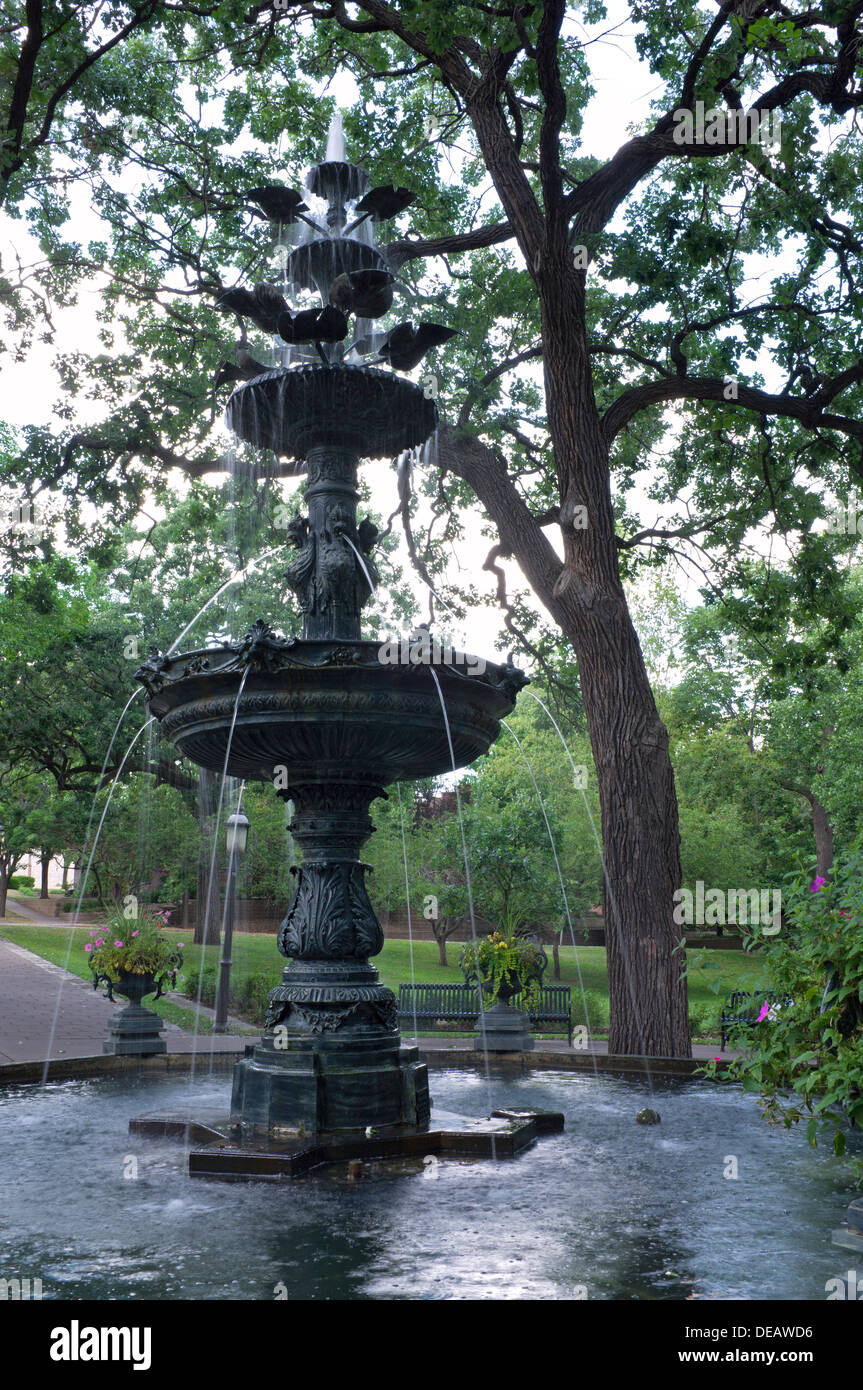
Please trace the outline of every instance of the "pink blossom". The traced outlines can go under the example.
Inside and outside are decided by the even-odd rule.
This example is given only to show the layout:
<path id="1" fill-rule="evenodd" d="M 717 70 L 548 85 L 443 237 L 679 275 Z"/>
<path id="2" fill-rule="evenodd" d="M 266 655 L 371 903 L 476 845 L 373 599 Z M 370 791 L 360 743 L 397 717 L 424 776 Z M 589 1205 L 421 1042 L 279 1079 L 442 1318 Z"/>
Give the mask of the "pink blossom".
<path id="1" fill-rule="evenodd" d="M 100 947 L 103 943 L 103 939 L 99 938 L 95 943 L 96 947 Z"/>
<path id="2" fill-rule="evenodd" d="M 115 948 L 120 948 L 123 946 L 123 942 L 120 940 L 115 940 L 114 944 Z"/>
<path id="3" fill-rule="evenodd" d="M 85 952 L 91 952 L 93 948 L 92 943 L 87 943 L 84 947 Z"/>
<path id="4" fill-rule="evenodd" d="M 715 1062 L 719 1062 L 723 1059 L 719 1056 L 718 1056 L 713 1059 Z"/>
<path id="5" fill-rule="evenodd" d="M 843 909 L 839 909 L 839 915 L 850 918 L 851 914 L 850 910 Z"/>
<path id="6" fill-rule="evenodd" d="M 138 931 L 136 930 L 131 933 L 131 936 L 134 937 L 138 935 Z"/>
<path id="7" fill-rule="evenodd" d="M 184 943 L 182 942 L 178 942 L 177 945 L 180 949 L 181 948 L 184 946 Z"/>
<path id="8" fill-rule="evenodd" d="M 819 891 L 824 885 L 826 881 L 825 877 L 817 876 L 810 885 L 810 891 L 814 893 Z"/>
<path id="9" fill-rule="evenodd" d="M 760 1022 L 766 1018 L 769 1014 L 769 1006 L 766 1001 L 762 1005 L 761 1010 L 756 1021 L 756 1022 Z"/>

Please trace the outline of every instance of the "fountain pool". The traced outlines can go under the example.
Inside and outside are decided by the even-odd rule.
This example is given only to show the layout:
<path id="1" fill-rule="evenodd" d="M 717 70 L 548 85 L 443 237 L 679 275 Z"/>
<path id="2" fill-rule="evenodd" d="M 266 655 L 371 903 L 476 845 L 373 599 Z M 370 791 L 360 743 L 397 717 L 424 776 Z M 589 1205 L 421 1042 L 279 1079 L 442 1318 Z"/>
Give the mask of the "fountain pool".
<path id="1" fill-rule="evenodd" d="M 659 1080 L 651 1093 L 643 1079 L 535 1071 L 519 1078 L 491 1080 L 494 1105 L 561 1110 L 566 1115 L 566 1132 L 546 1137 L 525 1158 L 495 1163 L 457 1159 L 435 1165 L 415 1159 L 367 1165 L 360 1180 L 350 1181 L 346 1168 L 325 1168 L 297 1182 L 233 1184 L 192 1181 L 182 1146 L 129 1138 L 128 1120 L 146 1109 L 227 1107 L 226 1077 L 80 1081 L 10 1088 L 0 1093 L 0 1198 L 3 1212 L 2 1263 L 5 1275 L 43 1279 L 43 1299 L 156 1300 L 339 1300 L 520 1299 L 683 1300 L 691 1296 L 717 1300 L 825 1299 L 825 1282 L 843 1269 L 844 1255 L 830 1245 L 830 1229 L 843 1219 L 851 1191 L 839 1161 L 826 1151 L 808 1149 L 803 1132 L 773 1132 L 760 1120 L 755 1101 L 736 1090 L 698 1081 Z M 478 1073 L 442 1069 L 434 1074 L 434 1109 L 482 1118 L 489 1108 L 486 1077 Z M 660 1126 L 637 1126 L 634 1115 L 648 1103 L 661 1112 Z M 730 1155 L 738 1160 L 738 1179 L 724 1178 Z"/>

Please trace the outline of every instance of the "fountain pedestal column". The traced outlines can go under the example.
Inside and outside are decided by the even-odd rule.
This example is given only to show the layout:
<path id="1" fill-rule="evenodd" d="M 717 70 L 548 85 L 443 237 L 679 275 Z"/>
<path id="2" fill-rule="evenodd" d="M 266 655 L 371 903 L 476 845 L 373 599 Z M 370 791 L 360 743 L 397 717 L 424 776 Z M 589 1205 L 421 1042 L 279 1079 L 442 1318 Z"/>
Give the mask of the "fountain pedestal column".
<path id="1" fill-rule="evenodd" d="M 401 1047 L 395 996 L 380 980 L 368 957 L 381 951 L 384 936 L 365 889 L 365 868 L 357 854 L 372 829 L 367 807 L 382 791 L 374 786 L 310 785 L 290 789 L 296 809 L 293 833 L 303 852 L 294 898 L 279 931 L 279 950 L 290 959 L 279 985 L 270 993 L 266 1030 L 261 1040 L 235 1068 L 231 1121 L 257 1130 L 332 1133 L 402 1124 L 424 1126 L 429 1118 L 428 1072 L 415 1047 Z"/>

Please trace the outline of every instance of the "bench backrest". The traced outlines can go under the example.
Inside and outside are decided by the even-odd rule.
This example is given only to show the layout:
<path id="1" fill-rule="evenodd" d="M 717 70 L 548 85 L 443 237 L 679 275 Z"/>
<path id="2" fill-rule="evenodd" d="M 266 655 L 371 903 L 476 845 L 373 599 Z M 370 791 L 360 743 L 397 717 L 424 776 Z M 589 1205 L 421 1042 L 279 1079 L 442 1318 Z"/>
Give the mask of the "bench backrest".
<path id="1" fill-rule="evenodd" d="M 792 997 L 786 994 L 779 994 L 769 991 L 733 991 L 723 1004 L 722 1016 L 740 1021 L 753 1021 L 760 1011 L 764 1003 L 786 1007 L 793 1002 Z"/>
<path id="2" fill-rule="evenodd" d="M 441 1016 L 451 1013 L 479 1012 L 479 1001 L 476 988 L 464 984 L 446 983 L 438 984 L 399 985 L 398 1007 L 400 1013 L 409 1014 L 415 1011 L 419 1014 L 427 1014 L 436 1012 Z"/>
<path id="3" fill-rule="evenodd" d="M 479 1012 L 479 999 L 476 987 L 459 984 L 444 983 L 440 984 L 403 984 L 399 985 L 398 1006 L 399 1013 L 408 1015 L 414 1012 L 421 1014 L 436 1013 L 443 1018 L 448 1012 Z M 568 1020 L 571 1012 L 571 990 L 569 986 L 555 985 L 542 985 L 539 1003 L 528 1011 L 532 1016 Z M 522 1007 L 520 994 L 511 1001 L 515 1007 Z"/>

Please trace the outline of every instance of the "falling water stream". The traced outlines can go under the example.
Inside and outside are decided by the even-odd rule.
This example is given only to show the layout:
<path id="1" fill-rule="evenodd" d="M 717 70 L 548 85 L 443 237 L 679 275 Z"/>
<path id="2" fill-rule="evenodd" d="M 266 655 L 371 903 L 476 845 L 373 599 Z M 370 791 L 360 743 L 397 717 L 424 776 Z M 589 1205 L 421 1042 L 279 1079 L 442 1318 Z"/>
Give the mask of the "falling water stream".
<path id="1" fill-rule="evenodd" d="M 414 1041 L 418 1043 L 418 1024 L 415 986 L 416 982 L 413 942 L 409 872 L 403 808 L 399 782 L 396 787 L 399 810 L 405 880 L 405 895 L 408 929 L 410 973 L 412 992 L 414 1035 Z"/>
<path id="2" fill-rule="evenodd" d="M 529 759 L 520 741 L 506 720 L 501 720 L 502 725 L 514 740 L 526 765 L 541 811 L 548 835 L 560 887 L 565 915 L 568 923 L 581 995 L 585 1021 L 589 1030 L 590 1020 L 582 970 L 575 939 L 573 924 L 568 902 L 565 885 L 552 832 L 541 793 Z M 589 1049 L 595 1076 L 598 1070 L 594 1051 L 591 1046 Z"/>
<path id="3" fill-rule="evenodd" d="M 91 805 L 89 816 L 82 847 L 82 857 L 87 851 L 98 795 L 101 789 L 107 767 L 119 730 L 132 703 L 143 691 L 143 687 L 138 687 L 129 698 L 115 725 L 103 762 Z M 68 931 L 68 941 L 63 968 L 67 975 L 86 887 L 86 883 L 98 839 L 98 832 L 91 851 L 86 872 L 81 878 L 78 899 Z M 64 980 L 61 976 L 56 999 L 42 1079 L 43 1086 L 47 1078 L 48 1064 L 55 1037 Z M 135 739 L 123 759 L 122 767 L 128 757 Z"/>
<path id="4" fill-rule="evenodd" d="M 584 788 L 579 785 L 581 780 L 567 743 L 556 721 L 542 700 L 528 689 L 526 693 L 542 707 L 557 733 L 572 767 L 575 788 L 581 792 L 601 862 L 606 889 L 615 921 L 620 921 L 616 900 L 606 866 L 600 838 L 598 833 Z M 621 931 L 619 938 L 623 955 L 625 972 L 634 1016 L 642 1048 L 642 1055 L 644 1052 L 644 1034 L 633 983 L 631 966 L 625 936 Z M 653 1085 L 648 1057 L 644 1055 L 644 1061 L 648 1082 Z"/>
<path id="5" fill-rule="evenodd" d="M 81 880 L 81 888 L 72 925 L 69 935 L 69 945 L 67 949 L 66 966 L 68 967 L 73 941 L 87 882 L 101 831 L 119 778 L 134 747 L 141 735 L 153 722 L 152 715 L 139 729 L 130 743 L 111 784 L 105 806 L 102 812 L 85 871 Z M 43 1088 L 47 1081 L 50 1058 L 55 1036 L 64 981 L 61 977 L 54 1009 L 42 1077 Z"/>
<path id="6" fill-rule="evenodd" d="M 221 778 L 213 835 L 205 905 L 205 922 L 209 923 L 215 873 L 215 868 L 221 815 L 232 741 L 241 697 L 251 667 L 246 665 L 237 693 L 227 743 Z M 199 983 L 194 1031 L 195 1047 L 192 1054 L 189 1078 L 189 1085 L 193 1084 L 195 1078 L 196 1052 L 203 980 L 203 953 L 199 973 Z M 212 1066 L 212 1048 L 211 1050 L 211 1068 Z"/>
<path id="7" fill-rule="evenodd" d="M 442 690 L 437 674 L 433 666 L 429 666 L 429 671 L 436 687 L 446 730 L 448 744 L 453 772 L 456 776 L 455 793 L 464 861 L 471 933 L 476 962 L 479 963 L 479 944 L 475 918 L 471 877 L 461 800 L 457 777 L 458 768 L 456 763 L 449 720 Z M 492 1088 L 488 1049 L 484 1033 L 480 1029 L 480 1038 L 482 1046 L 489 1116 L 493 1109 Z M 481 987 L 478 979 L 477 986 L 480 1004 L 482 1008 Z M 492 1137 L 492 1150 L 495 1142 Z"/>
<path id="8" fill-rule="evenodd" d="M 230 895 L 236 891 L 237 854 L 229 854 L 226 884 L 220 931 L 220 940 L 224 944 L 227 919 L 230 906 Z M 245 786 L 245 780 L 241 780 L 233 815 L 240 816 L 242 809 L 242 802 Z M 215 1030 L 211 1035 L 210 1058 L 210 1073 L 214 1071 L 215 1036 Z M 198 1016 L 196 1013 L 195 1030 L 195 1036 L 197 1039 Z M 199 980 L 203 981 L 203 959 Z M 226 999 L 225 1004 L 225 1014 L 228 1012 Z M 199 989 L 199 1004 L 200 1002 L 200 987 Z"/>

